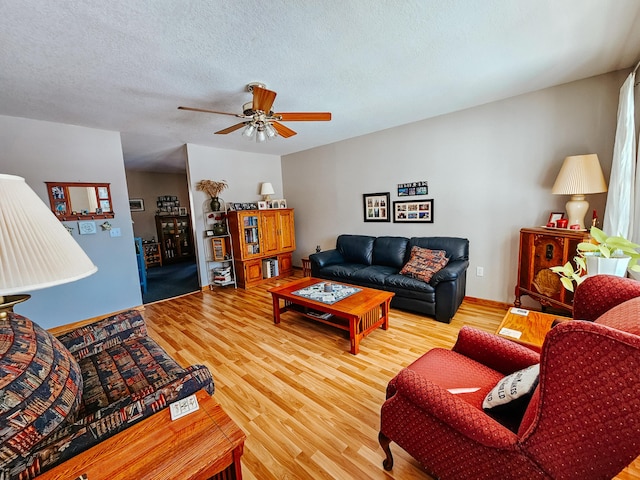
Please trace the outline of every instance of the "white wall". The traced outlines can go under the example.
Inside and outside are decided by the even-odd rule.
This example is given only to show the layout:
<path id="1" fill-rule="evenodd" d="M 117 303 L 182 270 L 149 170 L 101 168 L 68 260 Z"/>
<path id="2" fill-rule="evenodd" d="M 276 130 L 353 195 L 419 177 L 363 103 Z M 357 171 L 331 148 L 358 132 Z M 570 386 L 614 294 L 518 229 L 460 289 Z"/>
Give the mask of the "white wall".
<path id="1" fill-rule="evenodd" d="M 239 203 L 256 202 L 263 198 L 259 195 L 261 182 L 271 182 L 276 193 L 271 198 L 283 198 L 281 167 L 281 161 L 279 156 L 225 150 L 191 144 L 187 144 L 187 172 L 191 198 L 192 221 L 194 222 L 194 235 L 197 247 L 198 266 L 200 275 L 200 284 L 206 287 L 210 282 L 206 261 L 210 252 L 208 242 L 204 241 L 205 219 L 203 213 L 203 208 L 210 198 L 203 192 L 196 190 L 196 186 L 199 181 L 205 179 L 219 181 L 224 180 L 228 183 L 229 187 L 221 193 L 220 198 L 226 202 L 235 202 Z M 295 207 L 295 203 L 288 206 Z"/>
<path id="2" fill-rule="evenodd" d="M 296 207 L 297 250 L 294 255 L 294 265 L 320 245 L 323 250 L 334 248 L 336 236 L 342 233 L 408 236 L 458 236 L 470 239 L 470 266 L 467 285 L 467 296 L 513 303 L 517 272 L 519 228 L 546 224 L 550 211 L 563 211 L 568 197 L 551 195 L 551 188 L 565 156 L 597 152 L 608 179 L 613 147 L 619 90 L 627 72 L 616 72 L 552 88 L 286 156 L 282 160 L 283 181 L 288 202 Z M 368 223 L 363 222 L 362 193 L 391 192 L 391 200 L 397 200 L 397 183 L 428 180 L 430 198 L 434 199 L 434 224 Z M 590 195 L 588 199 L 602 220 L 606 194 Z M 484 266 L 484 277 L 476 277 L 477 266 Z"/>
<path id="3" fill-rule="evenodd" d="M 78 235 L 77 222 L 63 222 L 74 228 L 73 235 L 98 268 L 98 273 L 72 283 L 33 292 L 30 300 L 15 307 L 16 312 L 26 316 L 45 328 L 74 322 L 128 308 L 141 305 L 142 301 L 140 291 L 126 184 L 120 135 L 114 132 L 6 116 L 0 116 L 0 173 L 23 176 L 27 183 L 45 203 L 49 205 L 45 181 L 110 183 L 110 187 L 115 218 L 109 221 L 112 225 L 121 229 L 122 237 L 112 238 L 98 226 L 103 222 L 97 220 L 98 232 L 94 235 Z"/>

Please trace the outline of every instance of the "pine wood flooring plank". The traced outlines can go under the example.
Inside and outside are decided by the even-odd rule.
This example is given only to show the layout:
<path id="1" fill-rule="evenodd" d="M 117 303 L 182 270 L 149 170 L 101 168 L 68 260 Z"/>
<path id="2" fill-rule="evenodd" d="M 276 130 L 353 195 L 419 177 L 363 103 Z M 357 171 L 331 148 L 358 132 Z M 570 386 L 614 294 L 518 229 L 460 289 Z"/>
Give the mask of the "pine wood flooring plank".
<path id="1" fill-rule="evenodd" d="M 202 292 L 146 306 L 143 313 L 151 336 L 181 364 L 203 364 L 210 368 L 216 384 L 215 399 L 247 435 L 242 463 L 244 480 L 321 479 L 427 480 L 431 478 L 413 458 L 396 445 L 392 444 L 395 462 L 392 473 L 382 469 L 383 453 L 377 442 L 380 411 L 388 381 L 401 370 L 433 347 L 451 348 L 461 327 L 466 324 L 490 332 L 494 332 L 506 312 L 506 307 L 485 304 L 465 300 L 450 324 L 444 324 L 426 317 L 394 309 L 390 313 L 390 329 L 373 332 L 362 341 L 359 355 L 350 355 L 348 334 L 333 327 L 315 322 L 294 312 L 286 312 L 280 325 L 273 325 L 271 297 L 267 288 L 292 280 L 288 278 L 266 283 L 250 290 L 223 288 Z M 636 461 L 615 479 L 620 480 L 640 480 L 640 459 Z"/>

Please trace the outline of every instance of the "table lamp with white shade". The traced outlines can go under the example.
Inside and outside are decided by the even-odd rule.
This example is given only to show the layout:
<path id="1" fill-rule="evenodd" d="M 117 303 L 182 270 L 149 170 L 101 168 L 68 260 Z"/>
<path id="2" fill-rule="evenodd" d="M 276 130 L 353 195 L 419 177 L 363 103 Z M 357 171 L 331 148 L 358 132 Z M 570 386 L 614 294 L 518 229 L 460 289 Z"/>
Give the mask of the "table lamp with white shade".
<path id="1" fill-rule="evenodd" d="M 577 225 L 581 230 L 585 230 L 584 218 L 589 208 L 589 202 L 584 198 L 586 194 L 602 193 L 607 191 L 607 187 L 597 154 L 566 156 L 552 189 L 552 194 L 572 195 L 566 206 L 569 227 Z"/>
<path id="2" fill-rule="evenodd" d="M 96 272 L 97 268 L 60 221 L 47 206 L 26 183 L 24 178 L 12 175 L 0 174 L 0 318 L 6 318 L 15 304 L 28 299 L 31 295 L 17 294 L 50 287 L 78 280 Z"/>
<path id="3" fill-rule="evenodd" d="M 260 193 L 263 197 L 263 200 L 266 201 L 270 200 L 270 196 L 274 194 L 275 194 L 274 188 L 273 187 L 271 183 L 267 182 L 263 182 L 261 186 L 261 189 Z"/>

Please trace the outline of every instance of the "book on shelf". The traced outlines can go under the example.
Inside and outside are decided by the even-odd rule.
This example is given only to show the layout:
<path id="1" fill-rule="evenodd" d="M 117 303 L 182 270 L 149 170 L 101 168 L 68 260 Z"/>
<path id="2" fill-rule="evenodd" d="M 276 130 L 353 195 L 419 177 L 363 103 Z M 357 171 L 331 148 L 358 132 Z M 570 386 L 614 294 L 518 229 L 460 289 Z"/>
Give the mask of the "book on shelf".
<path id="1" fill-rule="evenodd" d="M 323 319 L 325 320 L 329 319 L 332 315 L 333 314 L 312 310 L 308 310 L 307 315 L 317 318 Z"/>

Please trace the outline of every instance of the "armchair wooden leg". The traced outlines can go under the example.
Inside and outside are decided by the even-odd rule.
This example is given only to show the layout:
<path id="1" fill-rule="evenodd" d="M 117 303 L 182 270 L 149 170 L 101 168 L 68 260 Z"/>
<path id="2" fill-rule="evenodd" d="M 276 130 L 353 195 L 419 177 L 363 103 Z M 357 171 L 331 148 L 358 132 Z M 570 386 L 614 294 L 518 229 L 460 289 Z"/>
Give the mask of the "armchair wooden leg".
<path id="1" fill-rule="evenodd" d="M 386 457 L 383 463 L 383 468 L 387 471 L 391 471 L 393 467 L 393 459 L 392 454 L 390 448 L 390 444 L 391 440 L 385 435 L 381 432 L 379 432 L 378 438 L 380 445 L 385 453 Z"/>

